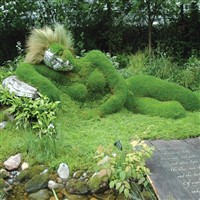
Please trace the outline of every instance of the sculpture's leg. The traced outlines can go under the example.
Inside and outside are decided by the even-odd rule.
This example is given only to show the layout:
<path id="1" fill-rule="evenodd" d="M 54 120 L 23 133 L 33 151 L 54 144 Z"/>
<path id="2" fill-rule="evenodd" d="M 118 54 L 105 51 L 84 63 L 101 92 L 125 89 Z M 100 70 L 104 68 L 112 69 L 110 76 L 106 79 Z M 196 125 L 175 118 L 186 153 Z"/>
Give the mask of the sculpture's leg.
<path id="1" fill-rule="evenodd" d="M 200 108 L 200 101 L 196 95 L 191 91 L 190 90 L 176 84 L 150 76 L 144 75 L 139 75 L 130 78 L 127 80 L 127 84 L 130 91 L 130 94 L 131 98 L 138 97 L 148 97 L 156 99 L 162 101 L 176 101 L 180 103 L 186 110 L 192 111 L 199 110 Z"/>
<path id="2" fill-rule="evenodd" d="M 174 119 L 183 117 L 186 115 L 186 111 L 180 103 L 176 101 L 168 101 L 162 102 L 152 98 L 146 97 L 135 98 L 131 98 L 129 97 L 126 103 L 126 107 L 130 110 L 131 110 L 135 113 L 148 114 L 146 115 L 154 116 L 158 116 L 166 118 L 174 118 Z"/>

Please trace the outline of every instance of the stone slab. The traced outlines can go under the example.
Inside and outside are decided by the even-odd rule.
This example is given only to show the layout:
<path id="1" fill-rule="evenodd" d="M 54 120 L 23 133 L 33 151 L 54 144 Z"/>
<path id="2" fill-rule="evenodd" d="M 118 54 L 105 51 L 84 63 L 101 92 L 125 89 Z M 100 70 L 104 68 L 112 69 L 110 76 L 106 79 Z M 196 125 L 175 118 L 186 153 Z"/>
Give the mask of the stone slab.
<path id="1" fill-rule="evenodd" d="M 151 183 L 156 193 L 159 200 L 200 200 L 200 137 L 197 138 L 181 140 L 172 140 L 168 141 L 164 140 L 148 141 L 145 142 L 150 146 L 154 146 L 155 148 L 154 153 L 152 158 L 146 162 L 147 165 L 151 172 L 151 174 L 149 177 Z"/>

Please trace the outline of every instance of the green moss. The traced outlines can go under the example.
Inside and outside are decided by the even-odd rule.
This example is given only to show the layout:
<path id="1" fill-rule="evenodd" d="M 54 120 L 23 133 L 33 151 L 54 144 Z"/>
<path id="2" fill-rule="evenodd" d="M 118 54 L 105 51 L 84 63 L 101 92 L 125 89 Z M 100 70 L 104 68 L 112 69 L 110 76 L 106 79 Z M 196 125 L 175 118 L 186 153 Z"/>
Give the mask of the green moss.
<path id="1" fill-rule="evenodd" d="M 86 86 L 82 84 L 78 83 L 74 83 L 74 84 L 68 87 L 67 90 L 67 94 L 71 96 L 74 100 L 81 101 L 85 100 L 86 97 L 88 93 Z"/>
<path id="2" fill-rule="evenodd" d="M 104 91 L 103 90 L 106 84 L 106 82 L 105 78 L 102 73 L 96 70 L 89 76 L 88 80 L 88 84 L 87 84 L 90 90 L 93 92 L 98 91 L 96 92 L 100 91 Z"/>
<path id="3" fill-rule="evenodd" d="M 64 50 L 65 50 L 65 47 L 62 45 L 58 43 L 55 43 L 51 44 L 50 48 L 51 52 L 52 52 L 58 55 L 62 55 Z"/>
<path id="4" fill-rule="evenodd" d="M 6 181 L 2 178 L 0 178 L 0 189 L 2 189 L 8 186 L 5 182 Z"/>
<path id="5" fill-rule="evenodd" d="M 31 179 L 27 182 L 26 181 L 25 187 L 25 191 L 29 193 L 32 193 L 38 191 L 40 189 L 42 189 L 47 188 L 49 179 L 49 175 L 47 174 L 44 174 L 40 175 L 36 175 Z"/>
<path id="6" fill-rule="evenodd" d="M 58 57 L 65 61 L 68 60 L 71 64 L 75 65 L 75 59 L 71 52 L 62 45 L 57 43 L 55 43 L 51 45 L 50 48 L 51 52 L 55 53 Z"/>
<path id="7" fill-rule="evenodd" d="M 191 91 L 179 85 L 150 76 L 144 75 L 139 75 L 130 78 L 127 80 L 127 84 L 130 91 L 129 97 L 128 104 L 136 97 L 147 97 L 154 98 L 161 101 L 176 101 L 180 103 L 187 110 L 192 111 L 200 109 L 200 102 L 196 95 Z"/>

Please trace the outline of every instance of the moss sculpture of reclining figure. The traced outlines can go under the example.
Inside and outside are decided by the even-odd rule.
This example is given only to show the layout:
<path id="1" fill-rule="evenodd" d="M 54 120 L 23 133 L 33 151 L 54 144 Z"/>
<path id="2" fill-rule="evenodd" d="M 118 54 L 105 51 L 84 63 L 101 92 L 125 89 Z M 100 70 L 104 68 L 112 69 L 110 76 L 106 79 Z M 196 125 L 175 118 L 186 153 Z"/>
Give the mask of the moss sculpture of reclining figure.
<path id="1" fill-rule="evenodd" d="M 142 76 L 134 76 L 126 80 L 116 70 L 109 59 L 102 52 L 95 50 L 88 52 L 87 55 L 81 58 L 74 58 L 72 51 L 72 39 L 69 33 L 64 29 L 62 25 L 55 25 L 54 29 L 47 27 L 40 29 L 33 29 L 27 41 L 27 53 L 24 62 L 19 64 L 16 70 L 16 75 L 22 80 L 37 88 L 41 94 L 46 95 L 53 101 L 60 100 L 61 92 L 65 92 L 73 99 L 77 101 L 85 102 L 92 107 L 94 101 L 94 108 L 101 116 L 119 111 L 122 107 L 126 107 L 134 112 L 151 115 L 165 117 L 176 118 L 183 117 L 187 111 L 194 111 L 200 109 L 200 102 L 196 96 L 190 91 L 178 85 L 164 81 L 154 77 L 141 75 Z"/>

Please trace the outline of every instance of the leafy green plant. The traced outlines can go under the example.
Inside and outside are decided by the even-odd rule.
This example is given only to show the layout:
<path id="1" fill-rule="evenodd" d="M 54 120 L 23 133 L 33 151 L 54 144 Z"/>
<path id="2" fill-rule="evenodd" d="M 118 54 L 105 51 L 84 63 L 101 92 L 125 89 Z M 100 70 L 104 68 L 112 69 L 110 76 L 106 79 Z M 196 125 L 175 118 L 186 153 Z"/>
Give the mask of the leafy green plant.
<path id="1" fill-rule="evenodd" d="M 116 69 L 119 69 L 119 62 L 117 60 L 117 56 L 113 56 L 108 52 L 107 51 L 106 56 L 112 63 L 113 65 Z"/>
<path id="2" fill-rule="evenodd" d="M 179 84 L 194 91 L 200 89 L 200 59 L 197 57 L 193 56 L 192 55 L 184 65 L 184 69 L 180 70 L 179 73 L 178 73 L 175 81 Z"/>
<path id="3" fill-rule="evenodd" d="M 11 68 L 4 66 L 2 67 L 0 67 L 0 83 L 2 83 L 2 82 L 5 78 L 14 74 L 13 70 Z"/>
<path id="4" fill-rule="evenodd" d="M 17 56 L 11 60 L 8 60 L 3 63 L 4 67 L 4 69 L 3 67 L 4 71 L 13 72 L 14 72 L 14 71 L 16 68 L 19 62 L 21 62 L 24 58 L 24 56 L 25 50 L 24 50 L 20 41 L 17 41 L 16 46 L 17 52 Z"/>
<path id="5" fill-rule="evenodd" d="M 139 74 L 143 73 L 144 69 L 145 69 L 148 57 L 147 56 L 145 52 L 138 51 L 136 54 L 133 54 L 129 56 L 129 62 L 128 71 L 133 75 Z"/>
<path id="6" fill-rule="evenodd" d="M 133 149 L 129 152 L 125 152 L 121 151 L 122 152 L 115 153 L 111 147 L 107 149 L 100 147 L 97 151 L 97 156 L 94 157 L 97 159 L 98 163 L 100 169 L 106 169 L 111 171 L 111 174 L 109 178 L 109 185 L 111 189 L 116 189 L 119 193 L 123 193 L 127 199 L 130 198 L 131 192 L 131 182 L 134 182 L 145 187 L 147 187 L 148 183 L 147 176 L 150 172 L 149 170 L 145 165 L 145 163 L 146 159 L 150 158 L 152 154 L 153 150 L 153 148 L 147 146 L 144 142 L 144 141 L 137 140 L 131 142 L 132 148 Z"/>
<path id="7" fill-rule="evenodd" d="M 173 76 L 176 71 L 177 67 L 176 63 L 173 62 L 171 58 L 164 53 L 160 52 L 159 51 L 158 55 L 154 55 L 148 58 L 148 61 L 144 70 L 143 73 L 150 75 L 152 75 L 158 77 L 162 79 L 169 79 Z"/>
<path id="8" fill-rule="evenodd" d="M 53 137 L 56 133 L 56 129 L 53 123 L 56 117 L 56 111 L 60 102 L 58 101 L 54 102 L 50 102 L 49 98 L 40 94 L 40 96 L 34 100 L 24 97 L 18 97 L 13 94 L 12 94 L 6 89 L 4 89 L 1 85 L 0 87 L 0 93 L 1 95 L 0 100 L 0 104 L 9 106 L 9 108 L 5 111 L 7 112 L 14 115 L 14 120 L 17 128 L 21 127 L 26 128 L 30 126 L 35 130 L 37 130 L 37 134 L 38 134 L 40 138 L 44 135 L 48 135 L 49 137 Z"/>

